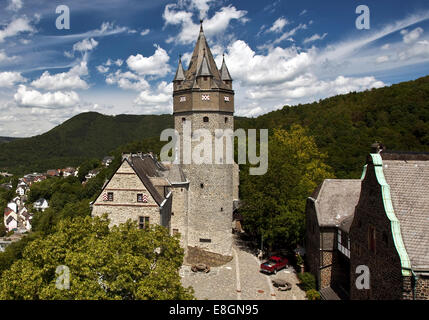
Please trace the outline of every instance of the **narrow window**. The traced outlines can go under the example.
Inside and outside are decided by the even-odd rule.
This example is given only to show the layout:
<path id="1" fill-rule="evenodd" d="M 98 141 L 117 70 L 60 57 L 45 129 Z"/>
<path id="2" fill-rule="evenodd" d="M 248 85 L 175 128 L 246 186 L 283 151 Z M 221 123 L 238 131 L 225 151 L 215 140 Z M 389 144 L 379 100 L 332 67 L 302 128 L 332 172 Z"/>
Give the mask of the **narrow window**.
<path id="1" fill-rule="evenodd" d="M 225 117 L 225 123 L 229 122 L 228 121 L 228 117 Z"/>
<path id="2" fill-rule="evenodd" d="M 182 117 L 182 122 L 185 122 L 186 120 L 186 118 L 184 117 Z"/>
<path id="3" fill-rule="evenodd" d="M 200 185 L 201 188 L 204 188 L 204 184 L 202 182 Z"/>
<path id="4" fill-rule="evenodd" d="M 137 202 L 143 202 L 143 194 L 137 194 Z"/>
<path id="5" fill-rule="evenodd" d="M 205 243 L 211 243 L 211 239 L 208 239 L 200 238 L 200 242 Z"/>
<path id="6" fill-rule="evenodd" d="M 149 217 L 145 217 L 141 216 L 139 218 L 139 229 L 147 229 L 149 226 Z"/>
<path id="7" fill-rule="evenodd" d="M 209 118 L 208 117 L 204 117 L 203 120 L 203 122 L 209 122 Z"/>
<path id="8" fill-rule="evenodd" d="M 114 199 L 113 192 L 108 192 L 107 196 L 108 194 L 108 201 L 113 201 Z"/>

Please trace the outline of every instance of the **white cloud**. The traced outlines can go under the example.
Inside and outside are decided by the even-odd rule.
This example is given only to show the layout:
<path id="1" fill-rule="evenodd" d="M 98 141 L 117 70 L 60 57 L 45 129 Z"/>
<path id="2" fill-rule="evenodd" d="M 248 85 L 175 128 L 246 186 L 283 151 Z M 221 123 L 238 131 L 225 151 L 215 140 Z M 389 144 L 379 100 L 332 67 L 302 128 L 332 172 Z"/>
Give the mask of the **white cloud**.
<path id="1" fill-rule="evenodd" d="M 75 89 L 86 89 L 89 87 L 85 80 L 81 79 L 81 76 L 84 76 L 88 74 L 87 63 L 86 61 L 82 61 L 73 67 L 67 72 L 60 73 L 51 75 L 49 71 L 45 71 L 39 79 L 32 81 L 31 85 L 39 89 L 52 90 Z"/>
<path id="2" fill-rule="evenodd" d="M 378 63 L 383 63 L 389 61 L 389 57 L 387 56 L 381 56 L 377 58 L 376 61 Z"/>
<path id="3" fill-rule="evenodd" d="M 150 29 L 146 29 L 142 31 L 141 31 L 140 35 L 143 36 L 145 36 L 150 33 Z"/>
<path id="4" fill-rule="evenodd" d="M 406 30 L 402 30 L 401 33 L 403 36 L 403 41 L 408 44 L 414 42 L 422 35 L 424 30 L 420 27 L 418 27 L 416 28 L 410 32 L 409 32 Z"/>
<path id="5" fill-rule="evenodd" d="M 85 39 L 81 41 L 74 44 L 73 46 L 73 50 L 76 51 L 84 52 L 93 50 L 98 44 L 98 42 L 92 38 L 90 39 Z"/>
<path id="6" fill-rule="evenodd" d="M 282 32 L 285 25 L 289 24 L 288 20 L 283 17 L 279 17 L 281 18 L 278 18 L 268 30 L 268 31 L 273 32 Z"/>
<path id="7" fill-rule="evenodd" d="M 156 49 L 154 54 L 152 56 L 146 57 L 140 54 L 134 55 L 129 56 L 126 62 L 129 68 L 133 71 L 141 75 L 151 75 L 155 77 L 162 77 L 170 72 L 170 67 L 168 64 L 169 56 L 165 50 L 159 46 L 156 45 Z"/>
<path id="8" fill-rule="evenodd" d="M 9 0 L 9 4 L 7 8 L 6 9 L 8 10 L 17 12 L 18 11 L 22 8 L 23 5 L 22 0 Z"/>
<path id="9" fill-rule="evenodd" d="M 293 46 L 289 48 L 274 47 L 269 49 L 267 54 L 256 54 L 246 42 L 238 40 L 230 44 L 225 55 L 225 59 L 234 82 L 234 87 L 236 91 L 236 96 L 237 114 L 247 116 L 255 116 L 265 112 L 269 112 L 286 104 L 293 104 L 309 102 L 333 95 L 347 93 L 351 91 L 360 91 L 371 88 L 382 87 L 384 83 L 371 76 L 367 77 L 354 77 L 338 75 L 326 78 L 319 66 L 318 49 L 312 48 L 304 52 Z M 216 56 L 217 65 L 221 63 L 222 55 Z"/>
<path id="10" fill-rule="evenodd" d="M 0 64 L 2 64 L 15 61 L 19 58 L 17 56 L 13 56 L 11 57 L 7 56 L 7 55 L 4 49 L 0 49 Z"/>
<path id="11" fill-rule="evenodd" d="M 388 50 L 390 48 L 390 44 L 386 44 L 382 46 L 381 49 L 384 50 Z"/>
<path id="12" fill-rule="evenodd" d="M 305 9 L 302 11 L 301 12 L 299 15 L 301 16 L 306 14 L 307 12 L 307 10 Z"/>
<path id="13" fill-rule="evenodd" d="M 290 40 L 290 38 L 296 34 L 299 30 L 307 29 L 307 25 L 305 24 L 299 24 L 299 25 L 292 29 L 283 33 L 280 37 L 273 41 L 273 44 L 277 44 L 285 40 Z"/>
<path id="14" fill-rule="evenodd" d="M 162 80 L 158 85 L 155 91 L 149 90 L 145 90 L 141 92 L 134 102 L 137 105 L 143 107 L 143 113 L 157 114 L 164 113 L 172 113 L 172 92 L 173 88 L 172 83 L 168 83 Z"/>
<path id="15" fill-rule="evenodd" d="M 115 84 L 119 87 L 123 89 L 140 91 L 149 89 L 150 87 L 149 83 L 141 76 L 136 75 L 136 74 L 129 71 L 125 72 L 118 70 L 114 73 L 110 73 L 106 78 L 106 83 L 110 85 L 115 85 Z"/>
<path id="16" fill-rule="evenodd" d="M 26 85 L 19 85 L 18 89 L 14 96 L 14 99 L 18 106 L 24 107 L 45 108 L 50 109 L 74 107 L 79 103 L 79 97 L 77 93 L 72 91 L 68 92 L 63 92 L 59 91 L 53 92 L 42 93 L 36 90 L 31 89 L 27 89 Z"/>
<path id="17" fill-rule="evenodd" d="M 35 32 L 34 28 L 30 25 L 30 21 L 26 16 L 22 16 L 22 17 L 12 20 L 4 29 L 0 30 L 0 42 L 4 42 L 6 38 L 15 36 L 21 33 L 28 32 Z"/>
<path id="18" fill-rule="evenodd" d="M 192 18 L 194 13 L 177 9 L 179 7 L 175 4 L 167 4 L 163 14 L 163 18 L 165 21 L 165 25 L 180 25 L 181 29 L 178 35 L 167 39 L 167 43 L 174 41 L 178 43 L 185 44 L 193 43 L 198 36 L 199 28 L 199 24 L 194 24 Z M 248 11 L 238 10 L 233 6 L 223 7 L 218 11 L 209 19 L 204 20 L 204 28 L 205 34 L 209 37 L 220 34 L 224 34 L 232 19 L 233 20 L 237 20 L 244 23 L 248 21 L 245 17 Z"/>
<path id="19" fill-rule="evenodd" d="M 107 73 L 109 71 L 109 67 L 103 66 L 104 65 L 100 65 L 96 67 L 97 71 L 101 73 Z"/>
<path id="20" fill-rule="evenodd" d="M 327 33 L 322 34 L 324 35 L 315 34 L 312 36 L 303 40 L 303 42 L 304 44 L 312 42 L 319 40 L 323 40 L 327 35 Z"/>
<path id="21" fill-rule="evenodd" d="M 7 72 L 0 72 L 0 88 L 4 87 L 9 88 L 10 88 L 14 87 L 17 83 L 21 83 L 26 81 L 26 79 L 18 72 L 13 72 L 9 71 Z"/>

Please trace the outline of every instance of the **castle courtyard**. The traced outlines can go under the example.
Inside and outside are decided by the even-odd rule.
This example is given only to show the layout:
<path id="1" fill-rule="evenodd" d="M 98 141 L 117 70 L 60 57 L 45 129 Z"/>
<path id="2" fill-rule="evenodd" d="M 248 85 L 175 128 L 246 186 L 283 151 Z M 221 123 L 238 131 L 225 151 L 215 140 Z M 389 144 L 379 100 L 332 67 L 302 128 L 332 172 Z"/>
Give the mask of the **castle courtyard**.
<path id="1" fill-rule="evenodd" d="M 217 267 L 212 267 L 209 273 L 199 272 L 195 273 L 191 271 L 191 267 L 184 265 L 180 271 L 183 286 L 186 287 L 190 286 L 194 288 L 197 300 L 305 300 L 305 293 L 296 285 L 299 281 L 293 267 L 279 271 L 276 275 L 267 275 L 259 272 L 260 262 L 256 256 L 248 251 L 245 246 L 240 244 L 238 239 L 234 236 L 233 251 L 234 259 L 223 266 Z M 271 280 L 275 278 L 282 279 L 287 281 L 292 284 L 292 289 L 288 291 L 280 291 L 276 288 L 272 286 Z"/>

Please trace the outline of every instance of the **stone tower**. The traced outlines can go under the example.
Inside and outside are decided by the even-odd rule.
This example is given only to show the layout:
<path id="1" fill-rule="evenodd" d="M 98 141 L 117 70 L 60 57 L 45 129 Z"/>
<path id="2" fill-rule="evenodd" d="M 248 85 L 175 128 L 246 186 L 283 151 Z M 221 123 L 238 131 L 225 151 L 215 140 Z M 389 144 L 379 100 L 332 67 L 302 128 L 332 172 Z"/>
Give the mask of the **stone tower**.
<path id="1" fill-rule="evenodd" d="M 224 60 L 220 69 L 217 67 L 205 37 L 201 23 L 200 31 L 187 72 L 185 71 L 180 60 L 173 83 L 173 111 L 175 122 L 175 128 L 180 134 L 181 161 L 184 154 L 183 138 L 185 124 L 190 127 L 193 134 L 195 130 L 204 128 L 209 130 L 213 142 L 212 163 L 196 164 L 192 162 L 188 164 L 181 162 L 181 166 L 189 182 L 186 244 L 191 247 L 198 247 L 208 251 L 230 256 L 232 247 L 232 222 L 234 190 L 234 171 L 238 168 L 232 164 L 226 164 L 225 148 L 219 165 L 214 162 L 214 142 L 216 129 L 229 129 L 234 130 L 234 92 L 232 88 L 232 80 Z M 191 144 L 192 152 L 196 145 L 200 144 L 200 138 L 194 135 Z"/>

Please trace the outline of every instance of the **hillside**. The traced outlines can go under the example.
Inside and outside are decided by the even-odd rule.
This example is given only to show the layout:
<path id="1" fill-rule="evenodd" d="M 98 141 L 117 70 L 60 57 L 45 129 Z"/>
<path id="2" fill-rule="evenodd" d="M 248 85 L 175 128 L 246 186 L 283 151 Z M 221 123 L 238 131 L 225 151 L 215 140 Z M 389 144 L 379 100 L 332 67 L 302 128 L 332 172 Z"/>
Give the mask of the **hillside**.
<path id="1" fill-rule="evenodd" d="M 356 93 L 340 95 L 309 104 L 293 106 L 293 107 L 286 106 L 279 110 L 268 113 L 257 118 L 240 121 L 239 125 L 245 128 L 281 128 L 288 129 L 293 124 L 299 124 L 307 128 L 310 135 L 314 136 L 319 149 L 328 154 L 327 164 L 333 167 L 338 178 L 356 178 L 360 177 L 365 159 L 369 151 L 369 146 L 376 141 L 381 141 L 389 150 L 404 151 L 429 151 L 429 76 L 412 81 L 404 82 L 387 87 Z"/>
<path id="2" fill-rule="evenodd" d="M 20 138 L 6 137 L 0 137 L 0 144 L 5 143 L 7 143 L 17 139 L 18 139 Z"/>
<path id="3" fill-rule="evenodd" d="M 101 158 L 117 147 L 133 141 L 145 138 L 158 137 L 163 129 L 173 125 L 173 119 L 171 115 L 126 115 L 110 116 L 91 112 L 79 114 L 44 134 L 28 138 L 24 138 L 0 145 L 0 168 L 19 173 L 34 171 L 38 171 L 70 165 L 78 165 L 84 160 L 90 158 Z"/>
<path id="4" fill-rule="evenodd" d="M 320 150 L 328 154 L 327 163 L 334 168 L 336 176 L 340 178 L 359 177 L 370 145 L 377 140 L 383 142 L 389 150 L 414 151 L 429 151 L 429 76 L 419 79 L 369 91 L 340 95 L 309 104 L 286 107 L 255 118 L 235 118 L 235 128 L 280 128 L 289 129 L 292 124 L 299 124 L 307 128 L 309 134 L 313 135 Z M 173 126 L 173 115 L 130 115 L 108 116 L 95 113 L 83 113 L 72 118 L 43 135 L 15 140 L 8 143 L 0 144 L 0 168 L 19 173 L 80 164 L 83 160 L 94 157 L 101 158 L 113 150 L 130 151 L 136 148 L 153 148 L 155 152 L 164 142 L 159 142 L 159 135 L 162 130 Z"/>

